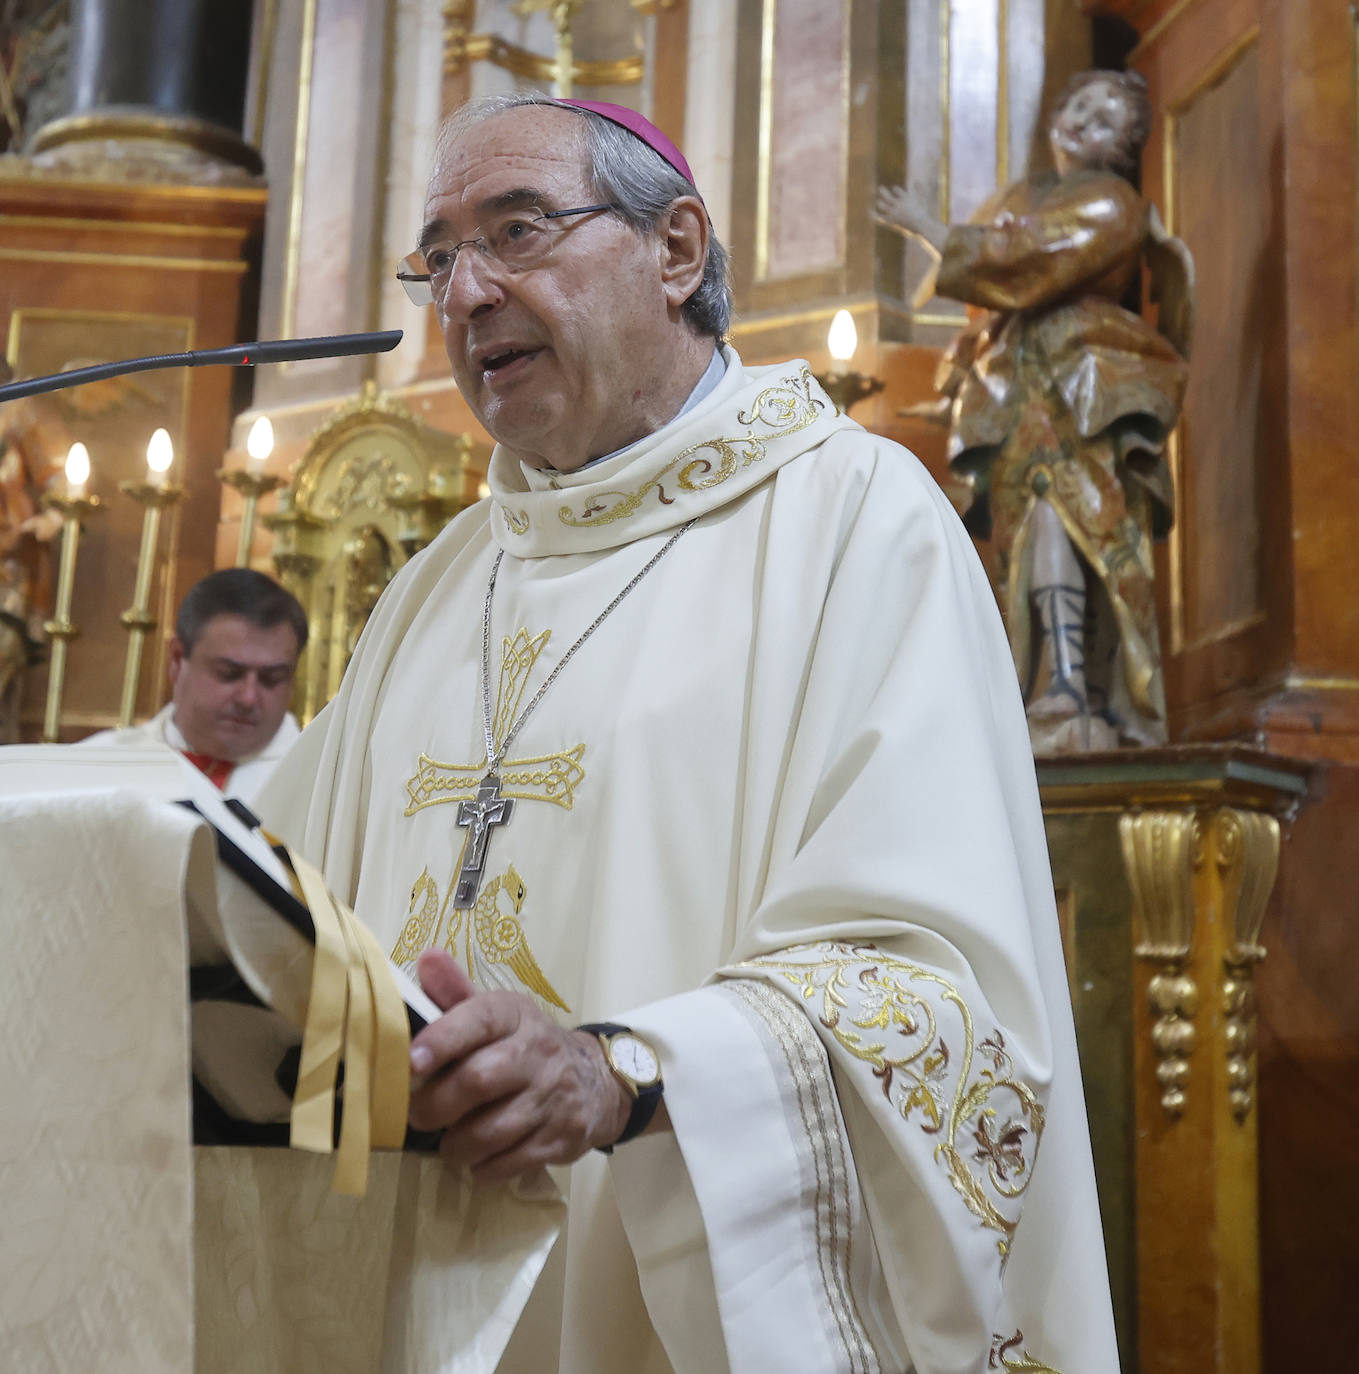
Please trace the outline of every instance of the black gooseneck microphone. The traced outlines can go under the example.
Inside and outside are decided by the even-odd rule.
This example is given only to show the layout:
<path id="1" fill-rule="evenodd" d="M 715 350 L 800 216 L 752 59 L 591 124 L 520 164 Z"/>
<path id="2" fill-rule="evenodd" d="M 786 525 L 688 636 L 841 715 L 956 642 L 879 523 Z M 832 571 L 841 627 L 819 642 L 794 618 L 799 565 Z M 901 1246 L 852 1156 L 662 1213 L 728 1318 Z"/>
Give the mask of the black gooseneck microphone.
<path id="1" fill-rule="evenodd" d="M 220 348 L 150 356 L 108 363 L 10 383 L 0 387 L 0 403 L 136 372 L 177 367 L 193 367 L 213 365 L 254 365 L 370 354 L 391 351 L 403 337 L 403 330 L 391 330 L 290 340 L 259 341 Z"/>

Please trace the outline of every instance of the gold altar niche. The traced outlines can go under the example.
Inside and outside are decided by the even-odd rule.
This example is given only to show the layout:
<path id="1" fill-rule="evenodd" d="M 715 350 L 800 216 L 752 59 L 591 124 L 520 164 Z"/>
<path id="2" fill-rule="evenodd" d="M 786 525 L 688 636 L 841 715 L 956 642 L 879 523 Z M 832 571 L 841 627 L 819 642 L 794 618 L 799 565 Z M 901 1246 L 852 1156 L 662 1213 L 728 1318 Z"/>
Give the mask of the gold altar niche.
<path id="1" fill-rule="evenodd" d="M 273 560 L 280 579 L 306 608 L 310 639 L 298 666 L 292 709 L 305 726 L 337 690 L 361 632 L 379 596 L 400 567 L 427 545 L 454 515 L 477 500 L 485 469 L 485 455 L 477 452 L 469 436 L 451 434 L 429 427 L 395 397 L 382 395 L 369 380 L 359 396 L 339 408 L 313 436 L 288 485 L 279 491 L 277 511 L 263 520 L 274 533 Z"/>

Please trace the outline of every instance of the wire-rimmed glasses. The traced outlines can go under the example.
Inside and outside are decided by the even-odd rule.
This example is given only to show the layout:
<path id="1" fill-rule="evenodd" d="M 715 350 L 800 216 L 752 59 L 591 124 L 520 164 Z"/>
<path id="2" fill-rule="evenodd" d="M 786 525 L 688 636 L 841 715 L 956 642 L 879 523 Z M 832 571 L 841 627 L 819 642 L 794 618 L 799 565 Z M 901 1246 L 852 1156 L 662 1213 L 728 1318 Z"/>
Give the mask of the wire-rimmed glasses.
<path id="1" fill-rule="evenodd" d="M 557 236 L 549 222 L 564 218 L 613 210 L 618 207 L 610 203 L 546 212 L 534 207 L 507 211 L 482 228 L 479 236 L 459 241 L 435 241 L 413 252 L 401 261 L 396 274 L 411 301 L 417 305 L 428 305 L 441 298 L 448 286 L 460 251 L 471 245 L 512 273 L 536 267 L 548 254 Z"/>

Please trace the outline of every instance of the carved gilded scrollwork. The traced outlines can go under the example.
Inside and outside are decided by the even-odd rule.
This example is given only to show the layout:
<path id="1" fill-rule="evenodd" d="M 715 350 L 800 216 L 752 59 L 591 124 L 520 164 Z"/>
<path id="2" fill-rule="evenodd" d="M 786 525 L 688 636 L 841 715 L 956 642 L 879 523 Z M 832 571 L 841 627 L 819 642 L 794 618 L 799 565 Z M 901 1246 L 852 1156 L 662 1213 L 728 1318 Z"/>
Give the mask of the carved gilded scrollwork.
<path id="1" fill-rule="evenodd" d="M 1186 1106 L 1190 1055 L 1198 1038 L 1194 1020 L 1198 1005 L 1199 988 L 1185 967 L 1194 934 L 1194 872 L 1202 860 L 1202 840 L 1197 815 L 1187 812 L 1137 812 L 1119 818 L 1120 839 L 1140 937 L 1135 950 L 1137 957 L 1159 965 L 1148 986 L 1148 999 L 1155 1018 L 1151 1034 L 1157 1060 L 1156 1077 L 1161 1089 L 1161 1106 L 1171 1118 L 1180 1118 Z"/>
<path id="2" fill-rule="evenodd" d="M 311 635 L 296 677 L 293 709 L 305 724 L 335 692 L 368 616 L 389 579 L 461 509 L 475 500 L 483 469 L 468 437 L 432 430 L 396 398 L 380 394 L 370 380 L 359 395 L 337 409 L 314 434 L 289 483 L 279 492 L 278 511 L 264 519 L 275 536 L 273 555 L 279 573 L 307 610 Z"/>
<path id="3" fill-rule="evenodd" d="M 1223 961 L 1222 1003 L 1229 1102 L 1235 1119 L 1243 1122 L 1254 1105 L 1253 1057 L 1256 1039 L 1256 1007 L 1253 970 L 1266 952 L 1258 942 L 1260 927 L 1277 872 L 1280 841 L 1279 822 L 1271 815 L 1227 808 L 1219 812 L 1213 824 L 1213 853 L 1220 877 L 1224 916 L 1231 921 L 1232 943 Z"/>

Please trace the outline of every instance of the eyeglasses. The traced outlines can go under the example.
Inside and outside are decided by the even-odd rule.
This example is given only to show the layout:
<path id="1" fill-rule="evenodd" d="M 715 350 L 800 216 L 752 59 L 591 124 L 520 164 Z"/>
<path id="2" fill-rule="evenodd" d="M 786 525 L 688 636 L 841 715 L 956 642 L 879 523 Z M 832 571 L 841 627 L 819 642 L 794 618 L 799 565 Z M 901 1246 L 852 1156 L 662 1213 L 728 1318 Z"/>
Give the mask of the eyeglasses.
<path id="1" fill-rule="evenodd" d="M 567 217 L 598 213 L 617 209 L 613 203 L 607 203 L 548 212 L 532 209 L 510 211 L 485 227 L 477 237 L 455 242 L 435 242 L 408 255 L 401 263 L 396 274 L 411 301 L 417 305 L 428 305 L 446 293 L 460 250 L 471 245 L 512 273 L 532 269 L 546 258 L 558 236 L 549 222 Z"/>

